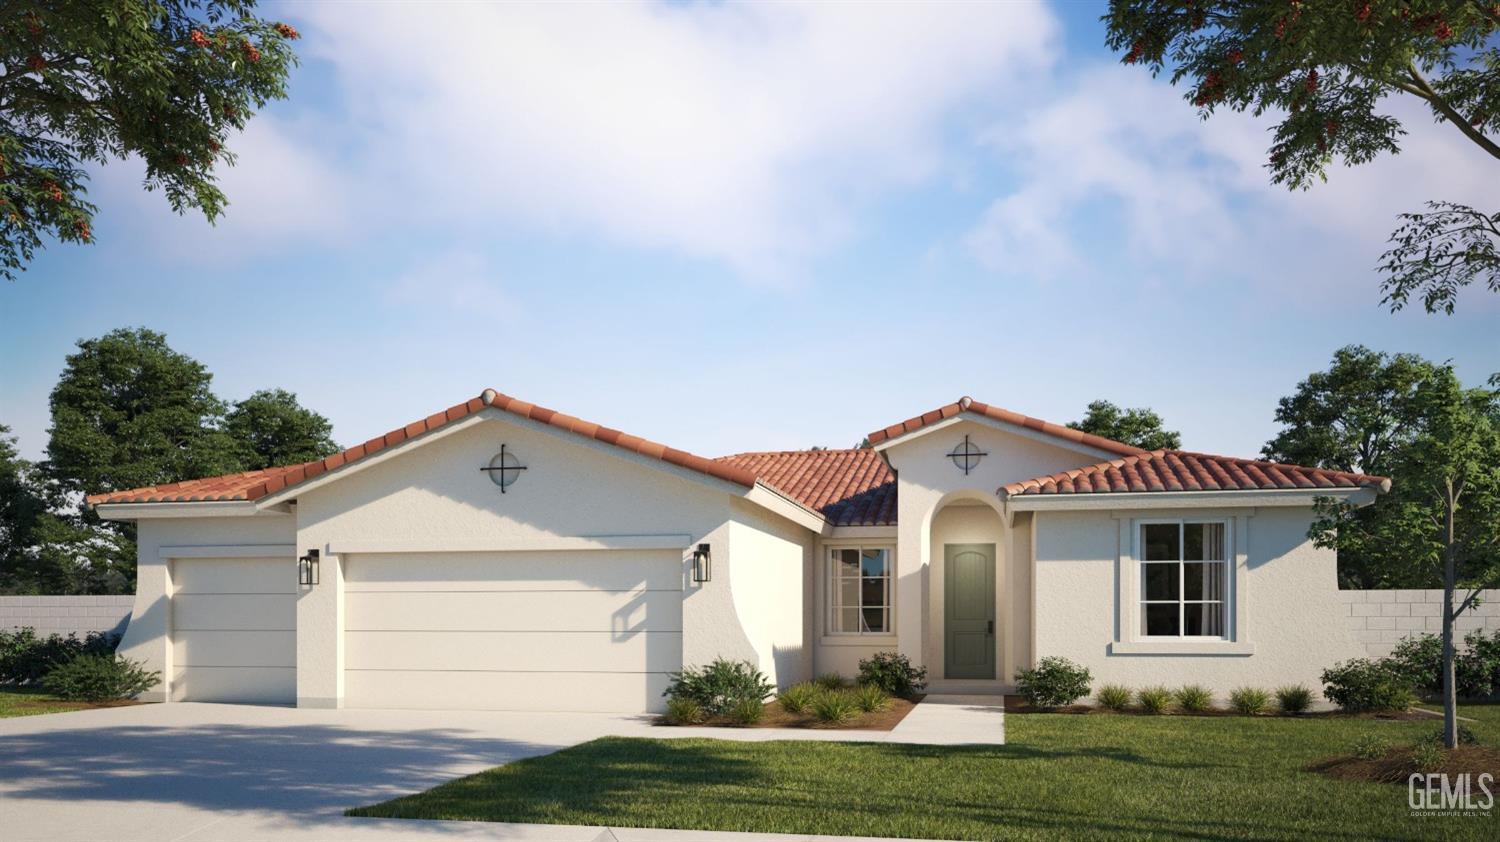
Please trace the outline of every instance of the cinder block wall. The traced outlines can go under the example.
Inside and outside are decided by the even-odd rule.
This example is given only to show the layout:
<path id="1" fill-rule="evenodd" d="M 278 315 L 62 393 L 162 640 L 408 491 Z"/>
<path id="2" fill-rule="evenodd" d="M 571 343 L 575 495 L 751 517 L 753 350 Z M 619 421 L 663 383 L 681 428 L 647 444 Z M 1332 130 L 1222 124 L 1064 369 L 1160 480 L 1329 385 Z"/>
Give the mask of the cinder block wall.
<path id="1" fill-rule="evenodd" d="M 95 596 L 0 596 L 0 630 L 30 626 L 41 636 L 73 633 L 81 637 L 90 632 L 101 631 L 123 634 L 130 617 L 135 597 L 130 595 Z"/>
<path id="2" fill-rule="evenodd" d="M 1371 657 L 1383 657 L 1389 654 L 1397 642 L 1408 636 L 1424 634 L 1442 634 L 1441 614 L 1443 593 L 1440 589 L 1419 590 L 1343 590 L 1339 592 L 1344 620 Z M 1459 638 L 1473 630 L 1482 630 L 1488 634 L 1500 630 L 1500 588 L 1483 591 L 1481 604 L 1459 616 L 1454 625 Z M 1460 600 L 1466 591 L 1460 590 L 1455 594 Z"/>

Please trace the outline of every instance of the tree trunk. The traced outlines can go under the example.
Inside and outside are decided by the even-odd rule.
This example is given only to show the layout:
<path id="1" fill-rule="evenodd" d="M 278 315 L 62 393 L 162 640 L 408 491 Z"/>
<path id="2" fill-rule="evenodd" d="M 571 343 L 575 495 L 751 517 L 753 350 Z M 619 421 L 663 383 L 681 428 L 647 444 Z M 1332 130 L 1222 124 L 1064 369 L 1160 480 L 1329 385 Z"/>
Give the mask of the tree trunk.
<path id="1" fill-rule="evenodd" d="M 1454 542 L 1454 504 L 1450 487 L 1446 508 L 1443 540 L 1444 544 L 1444 582 L 1442 648 L 1442 684 L 1444 715 L 1443 741 L 1447 748 L 1452 749 L 1458 746 L 1458 735 L 1454 629 L 1456 618 L 1454 610 L 1454 600 L 1457 575 Z"/>

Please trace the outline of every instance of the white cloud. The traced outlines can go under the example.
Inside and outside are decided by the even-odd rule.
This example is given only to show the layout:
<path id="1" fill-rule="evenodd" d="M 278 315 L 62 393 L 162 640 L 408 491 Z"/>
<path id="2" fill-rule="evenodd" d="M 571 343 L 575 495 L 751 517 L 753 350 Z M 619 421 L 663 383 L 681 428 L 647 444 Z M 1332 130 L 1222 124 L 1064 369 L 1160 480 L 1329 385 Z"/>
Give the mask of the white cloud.
<path id="1" fill-rule="evenodd" d="M 1017 92 L 1030 73 L 1047 69 L 1058 48 L 1056 22 L 1047 8 L 1033 4 L 877 4 L 855 9 L 835 3 L 728 3 L 678 6 L 652 3 L 566 4 L 327 4 L 300 8 L 307 52 L 335 67 L 350 114 L 339 163 L 358 169 L 357 181 L 380 184 L 382 200 L 360 203 L 402 208 L 409 218 L 479 231 L 496 224 L 565 235 L 602 235 L 611 241 L 728 262 L 752 275 L 772 275 L 842 241 L 855 229 L 858 208 L 886 191 L 924 181 L 942 169 L 944 124 L 960 106 Z"/>
<path id="2" fill-rule="evenodd" d="M 457 251 L 440 254 L 426 260 L 397 277 L 385 288 L 384 297 L 387 304 L 397 308 L 428 310 L 435 308 L 475 317 L 487 321 L 511 318 L 515 309 L 515 302 L 507 295 L 484 257 L 473 252 Z"/>

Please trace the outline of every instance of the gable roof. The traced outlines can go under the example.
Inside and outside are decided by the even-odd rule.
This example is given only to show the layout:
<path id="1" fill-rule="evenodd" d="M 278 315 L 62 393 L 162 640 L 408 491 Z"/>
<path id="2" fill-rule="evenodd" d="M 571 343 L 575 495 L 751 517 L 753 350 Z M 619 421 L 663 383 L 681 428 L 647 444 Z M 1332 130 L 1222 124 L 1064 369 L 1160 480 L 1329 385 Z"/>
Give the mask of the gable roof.
<path id="1" fill-rule="evenodd" d="M 881 455 L 871 448 L 846 450 L 748 452 L 722 457 L 714 461 L 750 471 L 765 483 L 783 492 L 803 505 L 820 513 L 832 526 L 866 526 L 895 524 L 897 515 L 896 502 L 897 494 L 895 476 Z"/>
<path id="2" fill-rule="evenodd" d="M 490 407 L 749 488 L 755 485 L 758 477 L 748 470 L 695 455 L 529 403 L 486 388 L 482 395 L 323 459 L 295 465 L 91 495 L 85 499 L 90 504 L 232 501 L 253 501 L 314 478 Z"/>
<path id="3" fill-rule="evenodd" d="M 1075 444 L 1085 445 L 1101 451 L 1123 455 L 1133 455 L 1147 453 L 1144 449 L 983 403 L 964 396 L 958 401 L 869 434 L 867 438 L 871 445 L 878 445 L 963 413 L 971 413 L 994 420 L 1028 429 Z"/>
<path id="4" fill-rule="evenodd" d="M 1390 480 L 1383 477 L 1175 450 L 1157 450 L 1006 485 L 997 492 L 1002 497 L 1033 495 L 1307 489 L 1372 488 L 1383 494 L 1390 489 Z"/>

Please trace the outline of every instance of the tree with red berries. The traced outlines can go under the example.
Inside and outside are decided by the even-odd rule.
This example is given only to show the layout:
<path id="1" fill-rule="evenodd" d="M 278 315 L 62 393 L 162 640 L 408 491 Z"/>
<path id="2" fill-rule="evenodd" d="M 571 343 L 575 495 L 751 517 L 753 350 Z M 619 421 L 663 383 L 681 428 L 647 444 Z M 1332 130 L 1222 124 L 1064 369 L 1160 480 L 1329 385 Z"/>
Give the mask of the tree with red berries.
<path id="1" fill-rule="evenodd" d="M 296 61 L 290 44 L 300 36 L 293 27 L 254 16 L 254 0 L 122 0 L 82 3 L 65 0 L 13 1 L 0 4 L 0 276 L 14 281 L 46 239 L 85 243 L 93 241 L 92 218 L 96 208 L 86 200 L 84 166 L 134 155 L 146 163 L 145 189 L 163 191 L 174 210 L 197 209 L 213 222 L 228 202 L 216 184 L 214 166 L 235 161 L 225 144 L 231 131 L 242 130 L 250 117 L 270 100 L 284 98 L 287 74 Z"/>
<path id="2" fill-rule="evenodd" d="M 1350 165 L 1366 163 L 1382 153 L 1398 153 L 1404 130 L 1399 120 L 1384 110 L 1388 96 L 1411 96 L 1425 102 L 1437 122 L 1449 126 L 1500 163 L 1500 1 L 1481 0 L 1112 0 L 1107 17 L 1109 47 L 1124 53 L 1123 62 L 1142 65 L 1188 88 L 1186 97 L 1206 118 L 1221 108 L 1279 115 L 1268 162 L 1272 182 L 1301 190 L 1322 179 L 1336 158 Z M 1452 312 L 1460 289 L 1476 282 L 1500 293 L 1500 213 L 1490 214 L 1453 202 L 1431 202 L 1423 212 L 1406 214 L 1381 260 L 1383 302 L 1396 311 L 1417 298 L 1429 312 Z"/>

